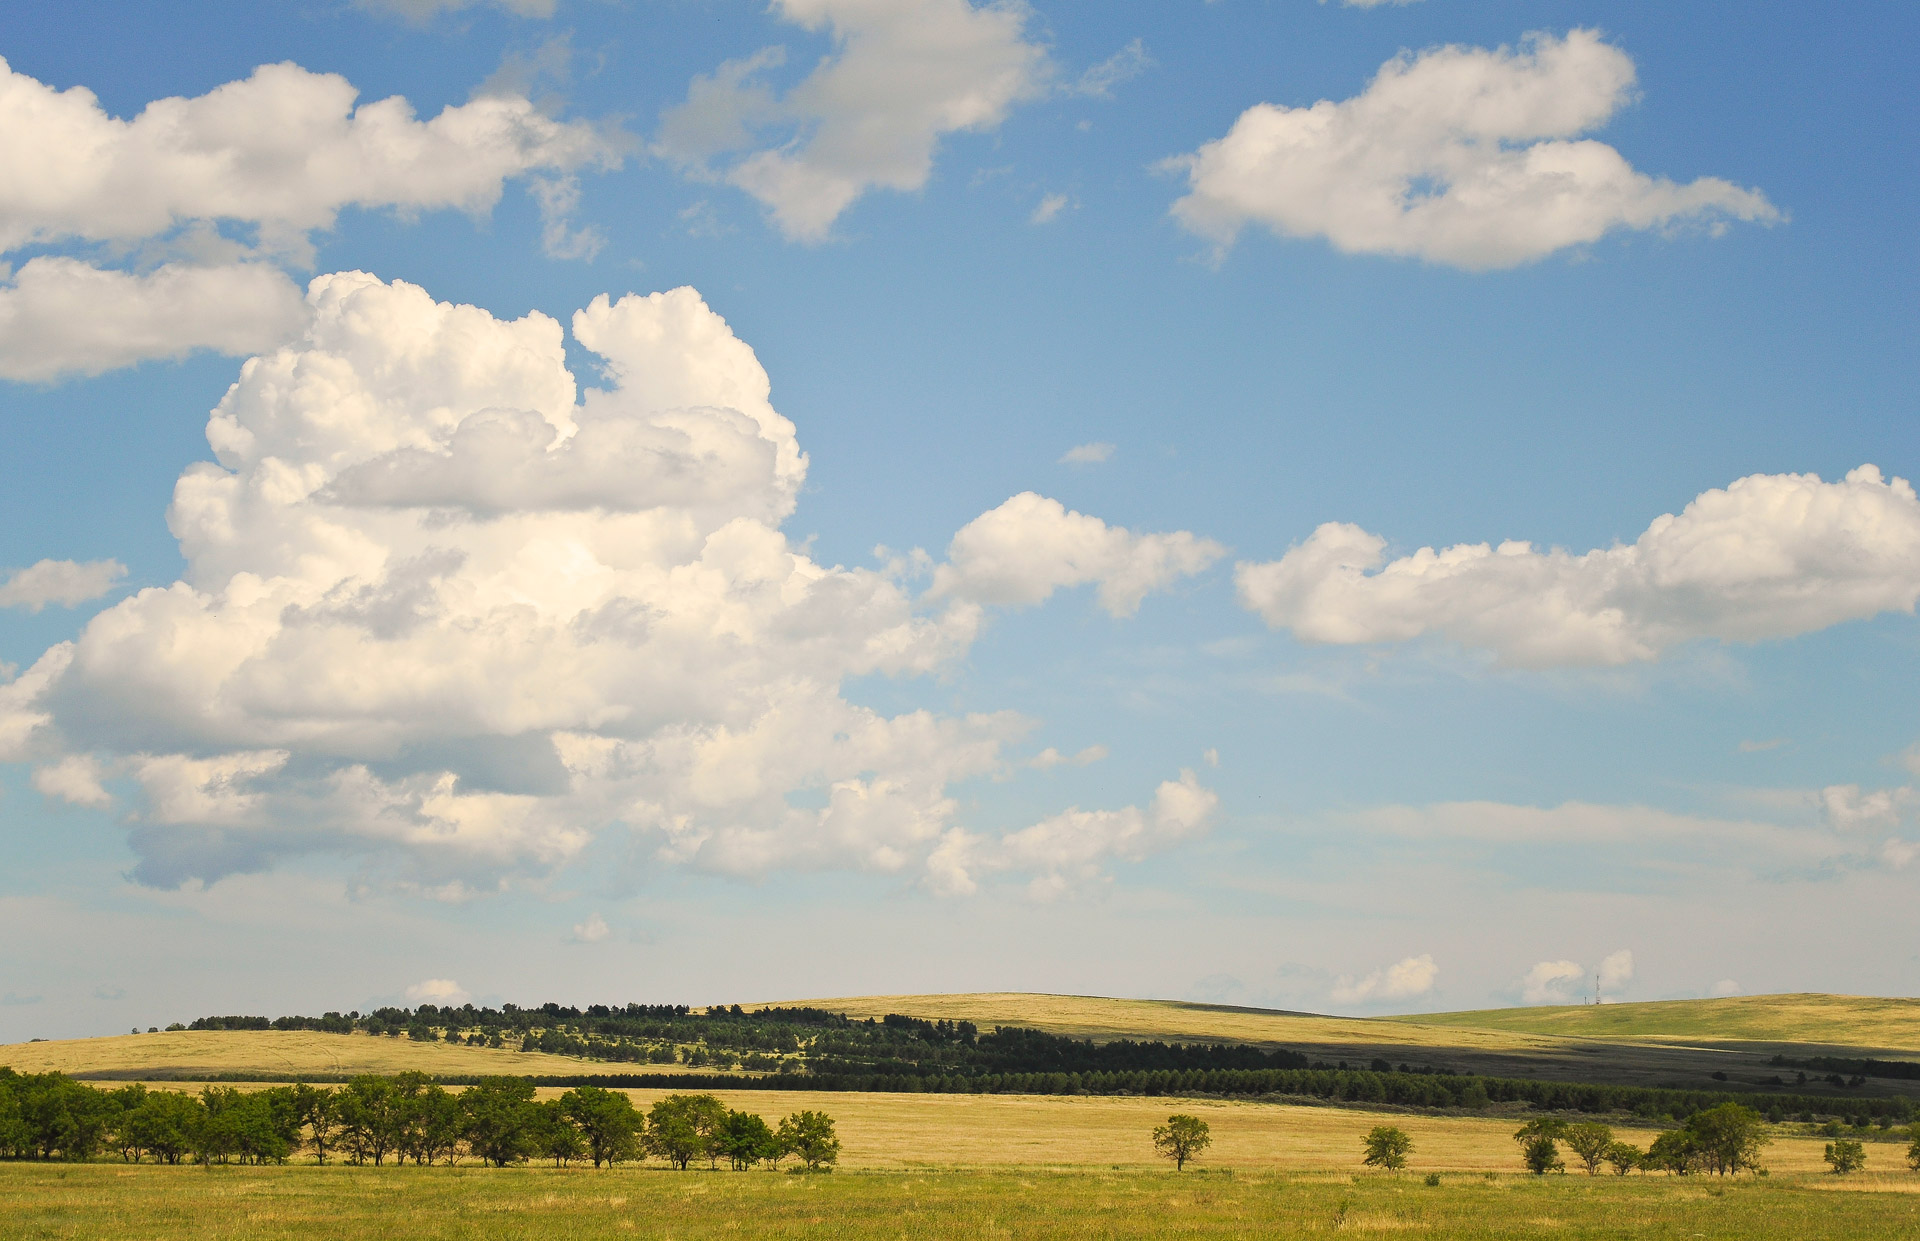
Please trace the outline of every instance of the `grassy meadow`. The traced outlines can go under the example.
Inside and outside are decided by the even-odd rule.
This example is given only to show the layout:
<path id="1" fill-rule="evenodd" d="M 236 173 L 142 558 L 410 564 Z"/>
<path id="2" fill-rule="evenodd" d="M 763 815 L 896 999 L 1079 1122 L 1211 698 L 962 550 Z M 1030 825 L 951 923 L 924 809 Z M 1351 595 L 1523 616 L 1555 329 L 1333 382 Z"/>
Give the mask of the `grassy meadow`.
<path id="1" fill-rule="evenodd" d="M 0 1229 L 10 1241 L 89 1241 L 107 1237 L 163 1241 L 269 1241 L 386 1236 L 418 1241 L 590 1241 L 623 1238 L 1163 1238 L 1381 1234 L 1459 1238 L 1842 1238 L 1869 1241 L 1920 1236 L 1920 1177 L 1868 1173 L 1846 1179 L 1778 1176 L 1714 1183 L 1701 1178 L 1455 1175 L 1431 1187 L 1420 1175 L 1091 1169 L 1067 1173 L 1037 1169 L 852 1172 L 812 1176 L 643 1169 L 214 1167 L 0 1164 Z"/>

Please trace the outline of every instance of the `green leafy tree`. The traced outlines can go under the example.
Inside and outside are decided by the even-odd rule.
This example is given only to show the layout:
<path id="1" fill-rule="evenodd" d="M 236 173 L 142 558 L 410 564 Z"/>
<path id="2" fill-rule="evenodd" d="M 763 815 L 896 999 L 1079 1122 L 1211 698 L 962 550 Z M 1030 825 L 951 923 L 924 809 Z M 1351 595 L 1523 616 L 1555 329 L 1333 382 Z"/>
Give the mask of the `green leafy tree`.
<path id="1" fill-rule="evenodd" d="M 429 1165 L 442 1160 L 452 1164 L 465 1129 L 466 1117 L 458 1098 L 436 1083 L 428 1083 L 406 1102 L 407 1151 L 418 1164 Z"/>
<path id="2" fill-rule="evenodd" d="M 808 1110 L 791 1114 L 779 1123 L 776 1139 L 784 1150 L 799 1158 L 810 1172 L 836 1164 L 841 1145 L 836 1135 L 833 1121 L 825 1113 Z"/>
<path id="3" fill-rule="evenodd" d="M 30 1130 L 23 1116 L 17 1085 L 23 1079 L 10 1068 L 0 1066 L 0 1156 L 19 1158 L 29 1153 L 33 1145 Z"/>
<path id="4" fill-rule="evenodd" d="M 337 1093 L 335 1109 L 338 1123 L 337 1145 L 345 1150 L 352 1164 L 363 1164 L 371 1160 L 377 1167 L 396 1148 L 403 1134 L 402 1103 L 391 1080 L 377 1075 L 362 1075 L 352 1079 Z"/>
<path id="5" fill-rule="evenodd" d="M 1771 1141 L 1761 1116 L 1756 1110 L 1731 1102 L 1694 1113 L 1682 1127 L 1693 1137 L 1704 1171 L 1724 1175 L 1758 1169 L 1761 1149 Z"/>
<path id="6" fill-rule="evenodd" d="M 777 1163 L 781 1153 L 776 1135 L 761 1116 L 743 1111 L 729 1111 L 719 1131 L 717 1144 L 720 1154 L 727 1158 L 734 1171 L 745 1171 L 761 1160 Z"/>
<path id="7" fill-rule="evenodd" d="M 177 1165 L 193 1148 L 193 1135 L 204 1113 L 202 1105 L 191 1096 L 171 1091 L 155 1091 L 148 1094 L 138 1107 L 123 1118 L 123 1139 L 161 1162 Z"/>
<path id="8" fill-rule="evenodd" d="M 1638 1147 L 1626 1142 L 1615 1141 L 1609 1144 L 1604 1155 L 1606 1162 L 1612 1166 L 1616 1175 L 1623 1176 L 1641 1165 L 1643 1154 Z"/>
<path id="9" fill-rule="evenodd" d="M 1612 1130 L 1606 1125 L 1596 1122 L 1586 1121 L 1566 1126 L 1561 1139 L 1584 1166 L 1590 1176 L 1597 1173 L 1614 1141 Z"/>
<path id="10" fill-rule="evenodd" d="M 713 1139 L 725 1121 L 727 1109 L 716 1097 L 707 1094 L 689 1095 L 675 1094 L 656 1102 L 649 1111 L 643 1145 L 646 1153 L 662 1158 L 679 1170 L 685 1170 L 694 1158 L 715 1155 Z"/>
<path id="11" fill-rule="evenodd" d="M 1412 1149 L 1411 1137 L 1397 1127 L 1381 1125 L 1373 1128 L 1364 1139 L 1364 1164 L 1393 1172 L 1402 1170 Z"/>
<path id="12" fill-rule="evenodd" d="M 1865 1166 L 1866 1156 L 1864 1145 L 1859 1140 L 1843 1139 L 1826 1144 L 1823 1157 L 1835 1174 L 1844 1175 L 1861 1170 Z"/>
<path id="13" fill-rule="evenodd" d="M 634 1159 L 640 1155 L 640 1135 L 645 1122 L 625 1094 L 595 1087 L 581 1087 L 569 1091 L 559 1099 L 561 1111 L 578 1129 L 586 1145 L 588 1154 L 596 1168 Z"/>
<path id="14" fill-rule="evenodd" d="M 117 1112 L 112 1127 L 112 1143 L 125 1162 L 139 1162 L 145 1148 L 134 1139 L 134 1131 L 127 1123 L 129 1118 L 145 1100 L 148 1092 L 145 1084 L 136 1082 L 110 1092 L 109 1095 Z"/>
<path id="15" fill-rule="evenodd" d="M 536 1104 L 538 1114 L 532 1132 L 532 1153 L 538 1157 L 552 1159 L 556 1168 L 577 1159 L 585 1158 L 587 1148 L 579 1130 L 563 1110 L 558 1099 Z"/>
<path id="16" fill-rule="evenodd" d="M 1542 1176 L 1550 1172 L 1565 1172 L 1565 1165 L 1558 1153 L 1556 1140 L 1543 1134 L 1529 1141 L 1522 1149 L 1523 1163 L 1531 1173 Z"/>
<path id="17" fill-rule="evenodd" d="M 1206 1122 L 1187 1114 L 1171 1115 L 1166 1125 L 1156 1126 L 1152 1133 L 1152 1140 L 1158 1154 L 1175 1162 L 1177 1171 L 1183 1170 L 1186 1162 L 1193 1160 L 1211 1143 L 1210 1130 Z"/>
<path id="18" fill-rule="evenodd" d="M 309 1135 L 309 1141 L 320 1164 L 325 1165 L 336 1119 L 334 1092 L 330 1089 L 301 1084 L 294 1087 L 294 1107 L 298 1123 Z"/>
<path id="19" fill-rule="evenodd" d="M 1692 1133 L 1682 1129 L 1663 1132 L 1657 1136 L 1642 1159 L 1642 1166 L 1650 1170 L 1661 1170 L 1673 1175 L 1688 1175 L 1702 1170 L 1703 1160 L 1697 1141 Z"/>
<path id="20" fill-rule="evenodd" d="M 16 1077 L 13 1087 L 25 1132 L 27 1153 L 46 1159 L 86 1160 L 99 1151 L 115 1118 L 114 1102 L 103 1093 L 56 1072 Z"/>
<path id="21" fill-rule="evenodd" d="M 530 1153 L 540 1118 L 534 1102 L 535 1088 L 530 1080 L 516 1077 L 488 1077 L 462 1092 L 459 1099 L 464 1119 L 464 1132 L 473 1154 L 492 1166 L 503 1167 L 526 1158 Z"/>
<path id="22" fill-rule="evenodd" d="M 1909 1129 L 1910 1142 L 1907 1152 L 1907 1160 L 1910 1168 L 1920 1172 L 1920 1122 L 1915 1122 Z"/>

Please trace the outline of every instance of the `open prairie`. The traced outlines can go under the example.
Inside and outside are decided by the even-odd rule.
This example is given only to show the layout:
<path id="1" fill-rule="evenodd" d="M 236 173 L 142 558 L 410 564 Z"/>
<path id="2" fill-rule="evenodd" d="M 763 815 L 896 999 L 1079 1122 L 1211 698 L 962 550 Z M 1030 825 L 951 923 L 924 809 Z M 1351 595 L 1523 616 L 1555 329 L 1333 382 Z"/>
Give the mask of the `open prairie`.
<path id="1" fill-rule="evenodd" d="M 0 1166 L 0 1196 L 10 1241 L 89 1241 L 103 1237 L 137 1237 L 147 1241 L 270 1241 L 391 1236 L 416 1241 L 744 1237 L 921 1238 L 1192 1238 L 1380 1233 L 1456 1238 L 1848 1238 L 1857 1241 L 1912 1237 L 1920 1226 L 1920 1177 L 1870 1174 L 1845 1179 L 1779 1176 L 1714 1184 L 1700 1178 L 1456 1176 L 1430 1187 L 1418 1176 L 1110 1169 L 1062 1173 L 1034 1170 L 850 1173 L 822 1176 L 648 1170 L 281 1167 L 268 1168 L 17 1164 Z"/>

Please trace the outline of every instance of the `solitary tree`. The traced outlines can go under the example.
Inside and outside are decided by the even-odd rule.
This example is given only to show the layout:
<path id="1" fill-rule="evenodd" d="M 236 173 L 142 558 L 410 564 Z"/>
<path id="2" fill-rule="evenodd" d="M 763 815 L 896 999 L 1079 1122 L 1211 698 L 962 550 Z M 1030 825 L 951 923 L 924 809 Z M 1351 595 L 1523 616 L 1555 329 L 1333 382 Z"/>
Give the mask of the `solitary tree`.
<path id="1" fill-rule="evenodd" d="M 1209 1126 L 1197 1117 L 1185 1114 L 1171 1115 L 1167 1124 L 1155 1127 L 1152 1137 L 1153 1143 L 1160 1155 L 1176 1162 L 1176 1171 L 1183 1170 L 1185 1163 L 1196 1158 L 1211 1142 Z"/>
<path id="2" fill-rule="evenodd" d="M 815 1111 L 803 1111 L 789 1115 L 780 1122 L 775 1138 L 783 1149 L 801 1159 L 809 1172 L 835 1164 L 841 1145 L 835 1133 L 833 1121 L 826 1114 Z"/>
<path id="3" fill-rule="evenodd" d="M 742 1111 L 729 1111 L 717 1134 L 717 1146 L 720 1154 L 726 1157 L 734 1171 L 745 1171 L 758 1161 L 777 1162 L 781 1153 L 779 1143 L 774 1133 L 760 1116 Z"/>
<path id="4" fill-rule="evenodd" d="M 1531 1140 L 1523 1149 L 1523 1160 L 1528 1170 L 1535 1175 L 1542 1175 L 1554 1171 L 1565 1172 L 1564 1161 L 1559 1157 L 1557 1145 L 1554 1139 L 1543 1134 Z"/>
<path id="5" fill-rule="evenodd" d="M 1397 1172 L 1405 1167 L 1412 1145 L 1410 1136 L 1396 1126 L 1374 1126 L 1364 1139 L 1364 1165 L 1379 1167 L 1391 1172 Z"/>
<path id="6" fill-rule="evenodd" d="M 1643 1156 L 1638 1147 L 1628 1143 L 1616 1141 L 1609 1144 L 1605 1153 L 1605 1160 L 1613 1167 L 1615 1174 L 1623 1176 L 1641 1165 Z"/>
<path id="7" fill-rule="evenodd" d="M 639 1133 L 645 1122 L 625 1094 L 590 1086 L 570 1090 L 560 1098 L 560 1110 L 578 1127 L 595 1168 L 633 1159 L 640 1153 Z"/>
<path id="8" fill-rule="evenodd" d="M 692 1159 L 712 1153 L 714 1136 L 725 1119 L 727 1109 L 714 1095 L 671 1095 L 655 1103 L 649 1111 L 643 1145 L 647 1153 L 666 1160 L 677 1169 L 685 1171 Z"/>
<path id="9" fill-rule="evenodd" d="M 471 1152 L 488 1164 L 502 1168 L 525 1158 L 531 1151 L 540 1117 L 534 1102 L 535 1089 L 530 1080 L 514 1077 L 488 1077 L 462 1092 L 459 1099 L 465 1119 L 465 1131 Z"/>
<path id="10" fill-rule="evenodd" d="M 1686 1121 L 1682 1129 L 1692 1137 L 1705 1171 L 1723 1175 L 1733 1174 L 1743 1170 L 1758 1170 L 1760 1149 L 1772 1139 L 1766 1134 L 1763 1119 L 1757 1111 L 1739 1104 L 1730 1102 L 1697 1112 Z"/>
<path id="11" fill-rule="evenodd" d="M 1864 1145 L 1858 1140 L 1843 1139 L 1826 1144 L 1824 1158 L 1835 1174 L 1844 1175 L 1860 1170 L 1865 1166 L 1866 1156 Z"/>
<path id="12" fill-rule="evenodd" d="M 1609 1147 L 1613 1144 L 1613 1133 L 1607 1125 L 1589 1121 L 1572 1124 L 1565 1128 L 1562 1139 L 1591 1175 L 1597 1174 L 1600 1164 L 1605 1161 Z"/>

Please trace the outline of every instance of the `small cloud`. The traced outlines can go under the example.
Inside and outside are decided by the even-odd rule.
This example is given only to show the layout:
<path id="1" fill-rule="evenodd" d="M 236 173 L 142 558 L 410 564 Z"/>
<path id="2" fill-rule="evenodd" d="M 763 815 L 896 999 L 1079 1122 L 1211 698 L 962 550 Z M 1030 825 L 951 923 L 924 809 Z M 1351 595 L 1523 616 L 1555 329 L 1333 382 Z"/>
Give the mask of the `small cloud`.
<path id="1" fill-rule="evenodd" d="M 1063 211 L 1075 205 L 1071 197 L 1063 193 L 1050 193 L 1045 195 L 1030 216 L 1030 224 L 1043 225 L 1052 221 Z"/>
<path id="2" fill-rule="evenodd" d="M 408 987 L 405 993 L 407 999 L 414 1004 L 430 1003 L 437 1006 L 460 1005 L 469 999 L 469 993 L 456 982 L 449 979 L 427 979 Z"/>
<path id="3" fill-rule="evenodd" d="M 1622 949 L 1603 958 L 1599 971 L 1599 990 L 1603 995 L 1609 992 L 1618 992 L 1632 979 L 1634 972 L 1633 956 L 1630 950 Z"/>
<path id="4" fill-rule="evenodd" d="M 10 991 L 0 995 L 0 1006 L 10 1007 L 34 1005 L 42 1002 L 43 997 L 39 995 L 23 996 Z"/>
<path id="5" fill-rule="evenodd" d="M 1903 753 L 1900 760 L 1903 766 L 1910 772 L 1916 775 L 1920 775 L 1920 742 L 1917 742 Z"/>
<path id="6" fill-rule="evenodd" d="M 1920 843 L 1911 842 L 1895 838 L 1888 838 L 1881 847 L 1882 858 L 1896 870 L 1906 868 L 1920 853 Z"/>
<path id="7" fill-rule="evenodd" d="M 113 559 L 91 562 L 57 561 L 46 559 L 18 571 L 0 585 L 0 607 L 17 607 L 36 613 L 49 605 L 71 607 L 104 596 L 126 572 L 125 566 Z"/>
<path id="8" fill-rule="evenodd" d="M 1731 978 L 1727 978 L 1714 983 L 1709 993 L 1712 998 L 1724 998 L 1742 995 L 1742 989 L 1739 983 Z"/>
<path id="9" fill-rule="evenodd" d="M 1056 748 L 1049 747 L 1033 758 L 1029 764 L 1033 769 L 1046 770 L 1061 766 L 1085 766 L 1105 759 L 1109 753 L 1108 748 L 1103 745 L 1096 744 L 1088 747 L 1071 756 L 1062 755 Z"/>
<path id="10" fill-rule="evenodd" d="M 735 231 L 722 221 L 716 210 L 708 200 L 702 199 L 677 213 L 687 236 L 697 238 L 719 238 Z"/>
<path id="11" fill-rule="evenodd" d="M 123 987 L 102 985 L 93 989 L 92 994 L 95 999 L 107 1001 L 117 1001 L 125 998 L 126 993 Z"/>
<path id="12" fill-rule="evenodd" d="M 1430 953 L 1415 957 L 1409 957 L 1382 970 L 1376 970 L 1357 981 L 1350 976 L 1342 976 L 1335 981 L 1331 994 L 1335 1002 L 1343 1004 L 1366 1003 L 1409 998 L 1431 992 L 1439 970 Z"/>
<path id="13" fill-rule="evenodd" d="M 1525 1004 L 1566 1004 L 1572 1002 L 1574 989 L 1585 977 L 1585 970 L 1580 964 L 1567 960 L 1538 962 L 1522 980 L 1522 999 Z"/>
<path id="14" fill-rule="evenodd" d="M 1058 464 L 1094 464 L 1103 463 L 1111 459 L 1116 450 L 1116 445 L 1109 442 L 1090 442 L 1072 447 L 1058 459 Z"/>
<path id="15" fill-rule="evenodd" d="M 1209 748 L 1203 752 L 1202 757 L 1207 766 L 1211 768 L 1218 768 L 1220 763 L 1218 748 Z"/>
<path id="16" fill-rule="evenodd" d="M 1742 740 L 1737 747 L 1740 753 L 1753 753 L 1769 751 L 1791 744 L 1791 740 L 1787 738 L 1776 738 L 1767 740 Z"/>
<path id="17" fill-rule="evenodd" d="M 1070 89 L 1074 94 L 1099 98 L 1110 98 L 1114 88 L 1139 76 L 1155 63 L 1145 50 L 1143 40 L 1137 38 L 1106 60 L 1085 70 Z"/>
<path id="18" fill-rule="evenodd" d="M 581 943 L 596 943 L 607 939 L 611 933 L 611 928 L 600 914 L 594 913 L 582 923 L 573 927 L 571 938 L 572 942 Z"/>

